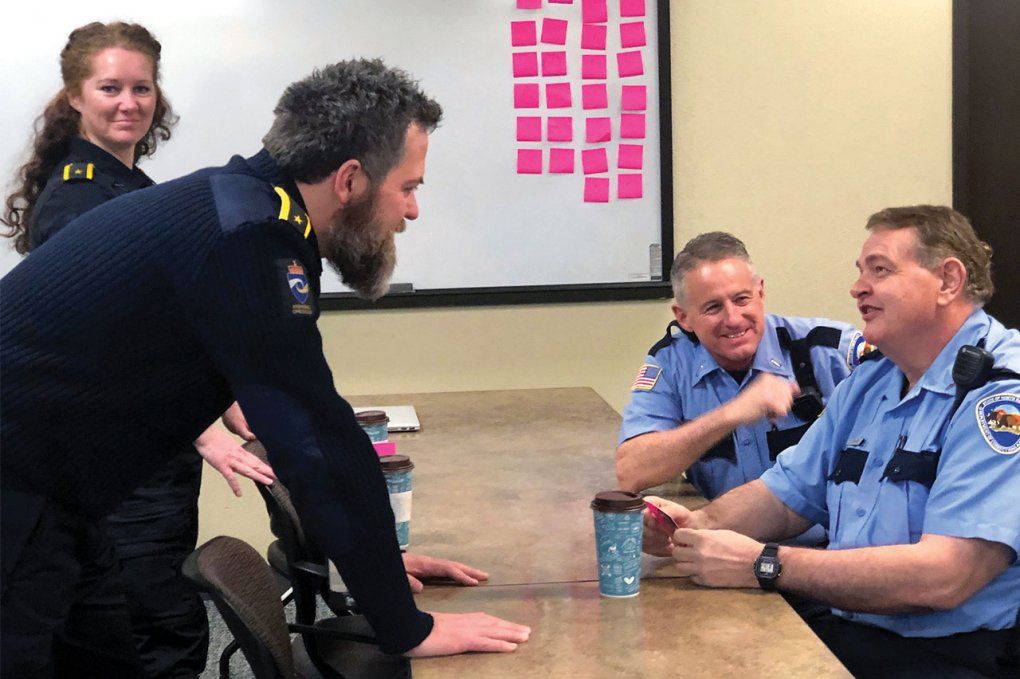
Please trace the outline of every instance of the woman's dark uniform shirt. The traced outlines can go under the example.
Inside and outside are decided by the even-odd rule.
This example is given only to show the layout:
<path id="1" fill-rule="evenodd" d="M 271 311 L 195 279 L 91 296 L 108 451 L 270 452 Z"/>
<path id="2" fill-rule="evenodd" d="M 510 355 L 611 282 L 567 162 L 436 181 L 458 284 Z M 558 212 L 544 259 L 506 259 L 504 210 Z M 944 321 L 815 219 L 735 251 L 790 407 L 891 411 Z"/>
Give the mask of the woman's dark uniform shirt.
<path id="1" fill-rule="evenodd" d="M 80 137 L 71 139 L 68 152 L 57 165 L 36 202 L 32 216 L 29 233 L 31 250 L 38 247 L 78 216 L 120 195 L 153 185 L 153 181 L 138 168 L 128 168 L 123 163 L 103 149 Z"/>
<path id="2" fill-rule="evenodd" d="M 252 158 L 234 157 L 226 167 L 205 170 L 112 200 L 84 215 L 13 269 L 0 284 L 0 367 L 3 371 L 0 476 L 5 487 L 28 487 L 92 517 L 105 515 L 165 461 L 167 455 L 194 440 L 235 398 L 267 451 L 274 470 L 290 491 L 306 531 L 335 563 L 387 652 L 403 652 L 419 644 L 432 631 L 432 617 L 416 608 L 401 560 L 387 490 L 376 453 L 347 402 L 337 394 L 317 327 L 321 258 L 295 187 L 265 150 Z"/>

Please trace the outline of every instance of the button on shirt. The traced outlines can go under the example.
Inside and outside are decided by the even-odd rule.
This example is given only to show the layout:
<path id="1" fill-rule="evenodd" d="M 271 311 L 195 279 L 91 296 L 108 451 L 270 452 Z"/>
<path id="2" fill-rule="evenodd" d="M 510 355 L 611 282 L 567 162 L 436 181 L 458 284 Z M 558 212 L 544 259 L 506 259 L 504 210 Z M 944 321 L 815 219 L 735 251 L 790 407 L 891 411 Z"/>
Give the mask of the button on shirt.
<path id="1" fill-rule="evenodd" d="M 823 319 L 785 317 L 769 314 L 765 318 L 765 328 L 751 368 L 739 385 L 727 371 L 720 367 L 704 346 L 684 333 L 678 332 L 668 344 L 657 349 L 645 359 L 645 365 L 661 370 L 651 387 L 635 383 L 630 402 L 625 409 L 618 444 L 645 433 L 670 430 L 717 408 L 736 397 L 759 373 L 769 373 L 791 380 L 795 379 L 789 352 L 780 348 L 776 327 L 786 327 L 794 339 L 805 337 L 811 329 L 820 326 L 834 327 L 842 331 L 839 347 L 814 346 L 810 351 L 815 377 L 824 401 L 850 372 L 848 357 L 860 336 L 851 325 Z M 710 451 L 687 470 L 688 479 L 705 497 L 712 499 L 739 485 L 756 479 L 773 464 L 768 447 L 767 434 L 773 425 L 767 419 L 752 424 L 738 427 L 731 436 L 736 458 L 711 457 Z M 775 423 L 780 431 L 806 424 L 791 413 Z"/>
<path id="2" fill-rule="evenodd" d="M 1020 336 L 980 310 L 973 313 L 920 379 L 902 399 L 904 375 L 888 358 L 865 363 L 835 391 L 824 413 L 796 447 L 785 451 L 761 479 L 780 500 L 800 515 L 829 526 L 830 550 L 917 543 L 923 533 L 965 538 L 980 538 L 1005 544 L 1014 551 L 1014 561 L 1007 570 L 956 609 L 929 613 L 894 615 L 854 613 L 834 609 L 835 615 L 887 629 L 904 636 L 937 637 L 983 629 L 999 630 L 1015 625 L 1020 604 L 1020 564 L 1015 560 L 1020 543 L 1020 415 L 1001 423 L 996 419 L 1020 411 L 1020 380 L 993 380 L 969 393 L 951 419 L 946 423 L 955 396 L 952 369 L 959 347 L 986 339 L 986 349 L 995 356 L 995 366 L 1020 372 Z M 902 471 L 889 463 L 897 448 L 923 456 L 941 451 L 930 489 L 922 482 L 882 478 Z M 842 475 L 831 480 L 844 450 L 868 456 L 857 481 Z"/>

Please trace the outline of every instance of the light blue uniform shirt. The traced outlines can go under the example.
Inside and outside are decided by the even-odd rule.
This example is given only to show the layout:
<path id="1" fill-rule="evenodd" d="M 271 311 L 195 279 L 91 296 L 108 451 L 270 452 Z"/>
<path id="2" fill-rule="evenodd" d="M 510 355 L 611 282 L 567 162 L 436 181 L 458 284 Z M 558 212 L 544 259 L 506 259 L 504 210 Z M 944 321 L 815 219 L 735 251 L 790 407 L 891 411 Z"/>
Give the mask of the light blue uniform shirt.
<path id="1" fill-rule="evenodd" d="M 995 356 L 995 366 L 1020 372 L 1020 335 L 979 310 L 973 313 L 905 397 L 900 398 L 905 376 L 889 359 L 866 361 L 835 391 L 825 411 L 796 447 L 781 454 L 776 464 L 761 479 L 783 503 L 799 514 L 829 527 L 829 550 L 916 543 L 924 533 L 965 538 L 980 538 L 1005 544 L 1013 550 L 1014 561 L 1006 571 L 957 608 L 948 611 L 895 615 L 864 614 L 832 609 L 835 615 L 911 637 L 938 637 L 982 629 L 999 630 L 1016 624 L 1020 595 L 1020 491 L 1020 379 L 993 380 L 969 393 L 947 424 L 946 420 L 956 394 L 951 372 L 959 347 L 986 339 L 986 349 Z M 907 479 L 882 478 L 887 473 L 902 474 L 910 467 L 934 475 L 929 489 L 924 483 Z M 890 461 L 897 449 L 910 451 Z"/>
<path id="2" fill-rule="evenodd" d="M 770 373 L 793 381 L 794 375 L 790 354 L 780 346 L 776 328 L 785 327 L 795 341 L 817 327 L 835 328 L 839 334 L 838 347 L 814 346 L 809 350 L 823 404 L 840 381 L 847 377 L 863 344 L 862 336 L 851 325 L 825 319 L 786 317 L 769 314 L 765 316 L 765 328 L 751 368 L 739 385 L 692 335 L 677 331 L 670 342 L 664 338 L 647 357 L 632 390 L 631 400 L 625 410 L 618 443 L 646 433 L 669 430 L 711 411 L 731 400 L 760 373 Z M 772 465 L 774 456 L 796 440 L 784 441 L 790 430 L 807 424 L 792 413 L 776 422 L 777 432 L 773 434 L 773 448 L 782 445 L 770 457 L 768 435 L 774 424 L 766 420 L 739 427 L 719 445 L 708 451 L 686 471 L 689 480 L 705 497 L 712 499 L 735 487 L 757 478 Z"/>

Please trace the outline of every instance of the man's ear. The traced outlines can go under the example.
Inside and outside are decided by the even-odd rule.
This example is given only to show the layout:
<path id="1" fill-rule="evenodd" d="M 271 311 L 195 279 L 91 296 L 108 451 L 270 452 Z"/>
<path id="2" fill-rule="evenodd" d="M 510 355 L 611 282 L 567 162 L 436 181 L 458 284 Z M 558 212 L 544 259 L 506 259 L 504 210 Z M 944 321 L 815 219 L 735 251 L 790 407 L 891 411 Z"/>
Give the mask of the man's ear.
<path id="1" fill-rule="evenodd" d="M 671 306 L 675 318 L 680 325 L 682 329 L 689 332 L 693 332 L 693 329 L 687 321 L 688 315 L 686 311 L 675 302 Z"/>
<path id="2" fill-rule="evenodd" d="M 338 198 L 342 207 L 357 199 L 367 187 L 368 180 L 359 160 L 351 159 L 342 164 L 335 173 L 333 179 L 333 191 Z"/>
<path id="3" fill-rule="evenodd" d="M 938 295 L 938 300 L 941 305 L 946 305 L 963 295 L 967 277 L 966 269 L 961 260 L 955 257 L 947 257 L 936 272 L 941 279 L 941 283 Z"/>

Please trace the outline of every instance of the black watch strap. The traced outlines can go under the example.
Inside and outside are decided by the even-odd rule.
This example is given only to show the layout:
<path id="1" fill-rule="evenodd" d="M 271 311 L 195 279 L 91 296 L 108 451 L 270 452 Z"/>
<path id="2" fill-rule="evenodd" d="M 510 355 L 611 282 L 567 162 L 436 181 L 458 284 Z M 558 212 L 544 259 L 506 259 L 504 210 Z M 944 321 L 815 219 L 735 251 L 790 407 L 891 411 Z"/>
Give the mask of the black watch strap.
<path id="1" fill-rule="evenodd" d="M 779 544 L 772 542 L 768 542 L 764 547 L 761 553 L 754 563 L 754 572 L 761 588 L 767 591 L 776 591 L 777 587 L 776 582 L 782 571 L 782 567 L 778 557 Z"/>

